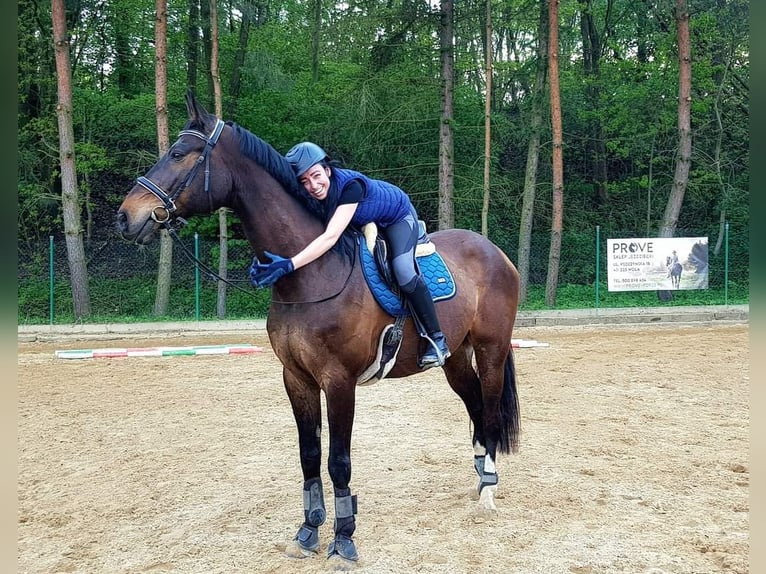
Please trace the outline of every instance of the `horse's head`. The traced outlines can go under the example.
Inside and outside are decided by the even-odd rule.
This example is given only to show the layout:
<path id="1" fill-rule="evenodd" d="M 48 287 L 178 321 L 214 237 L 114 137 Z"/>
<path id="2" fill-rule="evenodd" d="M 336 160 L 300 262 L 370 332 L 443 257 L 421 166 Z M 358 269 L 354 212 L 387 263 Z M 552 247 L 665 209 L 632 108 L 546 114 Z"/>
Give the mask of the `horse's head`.
<path id="1" fill-rule="evenodd" d="M 117 230 L 122 238 L 141 244 L 148 243 L 161 225 L 169 225 L 176 219 L 202 213 L 209 213 L 222 204 L 216 197 L 223 197 L 232 184 L 228 176 L 229 170 L 214 169 L 217 162 L 214 150 L 224 130 L 225 124 L 212 114 L 208 113 L 189 90 L 186 96 L 187 111 L 189 119 L 175 142 L 164 155 L 144 176 L 140 177 L 124 199 L 117 212 L 116 221 Z"/>

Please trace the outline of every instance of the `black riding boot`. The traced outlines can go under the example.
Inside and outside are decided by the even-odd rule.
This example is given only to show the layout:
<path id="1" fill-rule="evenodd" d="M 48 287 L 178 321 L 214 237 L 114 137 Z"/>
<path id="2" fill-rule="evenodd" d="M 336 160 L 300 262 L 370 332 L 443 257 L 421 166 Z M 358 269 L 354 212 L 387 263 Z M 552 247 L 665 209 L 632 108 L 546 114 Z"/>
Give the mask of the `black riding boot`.
<path id="1" fill-rule="evenodd" d="M 438 366 L 442 366 L 450 354 L 445 337 L 441 330 L 433 300 L 427 286 L 421 277 L 417 277 L 414 292 L 408 294 L 408 300 L 412 310 L 419 320 L 427 334 L 424 338 L 428 341 L 429 345 L 426 351 L 419 359 L 419 364 L 423 369 Z"/>

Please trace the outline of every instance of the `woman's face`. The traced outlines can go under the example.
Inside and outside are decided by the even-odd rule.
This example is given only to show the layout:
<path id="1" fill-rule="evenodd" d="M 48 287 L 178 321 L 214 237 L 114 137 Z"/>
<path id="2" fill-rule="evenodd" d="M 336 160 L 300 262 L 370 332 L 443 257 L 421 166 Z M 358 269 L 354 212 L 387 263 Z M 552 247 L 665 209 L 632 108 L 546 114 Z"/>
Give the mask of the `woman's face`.
<path id="1" fill-rule="evenodd" d="M 307 170 L 299 179 L 305 190 L 313 197 L 319 200 L 324 200 L 327 196 L 329 192 L 330 182 L 329 178 L 331 173 L 330 167 L 317 163 Z"/>

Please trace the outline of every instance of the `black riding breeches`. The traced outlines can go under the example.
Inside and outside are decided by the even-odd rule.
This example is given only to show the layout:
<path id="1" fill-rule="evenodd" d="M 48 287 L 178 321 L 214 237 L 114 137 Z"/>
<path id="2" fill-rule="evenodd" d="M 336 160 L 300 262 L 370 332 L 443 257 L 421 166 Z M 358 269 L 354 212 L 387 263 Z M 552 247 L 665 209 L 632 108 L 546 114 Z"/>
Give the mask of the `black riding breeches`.
<path id="1" fill-rule="evenodd" d="M 408 295 L 415 290 L 418 276 L 415 261 L 415 250 L 418 238 L 418 230 L 417 217 L 414 210 L 402 220 L 387 227 L 383 230 L 391 252 L 391 258 L 394 276 L 401 289 Z"/>

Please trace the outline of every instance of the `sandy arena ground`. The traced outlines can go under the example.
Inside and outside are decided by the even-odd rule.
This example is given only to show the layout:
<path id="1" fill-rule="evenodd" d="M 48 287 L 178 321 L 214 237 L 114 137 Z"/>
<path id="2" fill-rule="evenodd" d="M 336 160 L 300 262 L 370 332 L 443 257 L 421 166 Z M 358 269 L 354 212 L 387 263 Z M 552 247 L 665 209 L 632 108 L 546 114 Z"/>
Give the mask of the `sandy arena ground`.
<path id="1" fill-rule="evenodd" d="M 352 453 L 352 492 L 358 496 L 356 543 L 361 557 L 355 572 L 372 573 L 673 574 L 741 573 L 749 572 L 749 349 L 747 324 L 665 325 L 521 328 L 513 336 L 550 343 L 548 348 L 516 349 L 523 432 L 520 453 L 499 458 L 498 513 L 488 518 L 476 512 L 475 484 L 468 417 L 439 370 L 359 389 Z M 322 551 L 304 560 L 285 557 L 284 549 L 302 521 L 301 477 L 293 418 L 281 381 L 281 370 L 263 331 L 203 337 L 144 336 L 130 339 L 66 340 L 18 344 L 18 573 L 299 573 L 328 571 L 325 551 L 332 534 L 333 505 L 328 495 L 328 521 L 321 529 Z M 258 354 L 143 358 L 57 359 L 55 349 L 249 343 L 265 347 Z M 325 469 L 325 492 L 333 492 Z"/>

